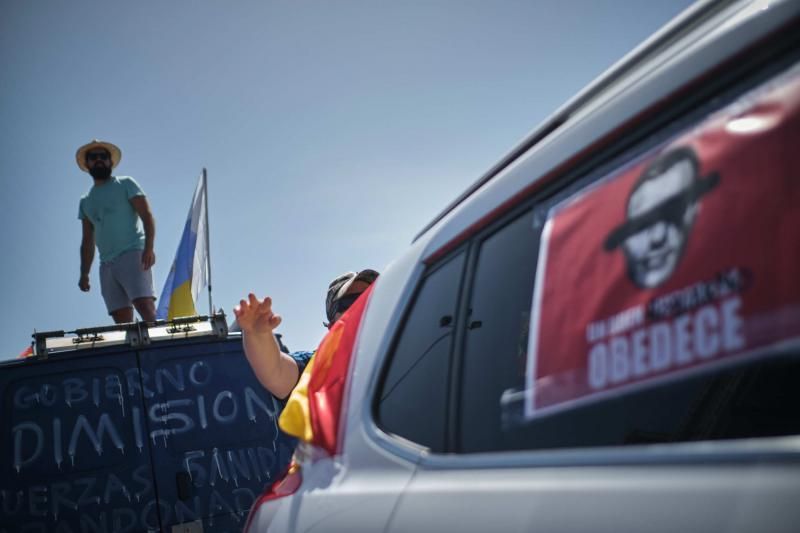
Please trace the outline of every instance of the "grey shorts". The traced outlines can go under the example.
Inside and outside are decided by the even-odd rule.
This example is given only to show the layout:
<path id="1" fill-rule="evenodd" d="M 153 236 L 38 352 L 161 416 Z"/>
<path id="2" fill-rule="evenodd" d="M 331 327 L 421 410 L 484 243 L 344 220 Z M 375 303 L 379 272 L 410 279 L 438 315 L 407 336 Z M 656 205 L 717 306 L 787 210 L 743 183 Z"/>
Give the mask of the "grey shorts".
<path id="1" fill-rule="evenodd" d="M 141 298 L 155 298 L 152 275 L 152 269 L 142 270 L 141 263 L 142 250 L 133 250 L 124 253 L 107 262 L 102 262 L 99 269 L 101 290 L 109 314 L 120 309 L 132 307 L 132 301 Z"/>

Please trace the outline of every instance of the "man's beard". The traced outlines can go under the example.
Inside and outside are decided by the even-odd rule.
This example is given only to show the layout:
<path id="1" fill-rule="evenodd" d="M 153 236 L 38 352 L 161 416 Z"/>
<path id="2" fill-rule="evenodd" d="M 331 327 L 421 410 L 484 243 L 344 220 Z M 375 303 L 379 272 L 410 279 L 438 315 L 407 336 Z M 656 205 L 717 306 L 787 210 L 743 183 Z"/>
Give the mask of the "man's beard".
<path id="1" fill-rule="evenodd" d="M 106 166 L 97 165 L 90 168 L 89 171 L 90 175 L 96 180 L 105 181 L 109 179 L 111 175 L 111 168 Z"/>

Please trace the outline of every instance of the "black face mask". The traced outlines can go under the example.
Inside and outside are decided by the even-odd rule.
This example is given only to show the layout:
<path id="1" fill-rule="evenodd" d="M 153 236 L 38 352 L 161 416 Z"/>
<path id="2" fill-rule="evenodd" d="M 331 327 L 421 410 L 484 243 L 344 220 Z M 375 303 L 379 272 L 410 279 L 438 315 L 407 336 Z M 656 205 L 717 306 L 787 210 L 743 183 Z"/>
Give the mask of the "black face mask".
<path id="1" fill-rule="evenodd" d="M 361 295 L 361 292 L 356 294 L 350 294 L 343 296 L 336 301 L 334 305 L 334 314 L 339 313 L 343 313 L 349 309 Z"/>
<path id="2" fill-rule="evenodd" d="M 96 180 L 105 181 L 109 179 L 111 175 L 111 168 L 107 166 L 97 165 L 90 168 L 89 171 L 90 175 Z"/>

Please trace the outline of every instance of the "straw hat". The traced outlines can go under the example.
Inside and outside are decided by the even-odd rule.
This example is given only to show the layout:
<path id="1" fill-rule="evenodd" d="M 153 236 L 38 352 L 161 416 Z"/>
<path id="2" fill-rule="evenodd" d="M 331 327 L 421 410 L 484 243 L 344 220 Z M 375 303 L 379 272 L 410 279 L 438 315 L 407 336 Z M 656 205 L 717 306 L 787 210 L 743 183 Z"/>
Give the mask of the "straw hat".
<path id="1" fill-rule="evenodd" d="M 86 153 L 90 150 L 96 148 L 103 148 L 109 152 L 111 159 L 111 167 L 113 168 L 117 166 L 121 159 L 121 150 L 115 145 L 111 143 L 94 139 L 93 141 L 79 148 L 76 153 L 76 161 L 80 169 L 86 172 L 90 172 L 86 164 Z"/>

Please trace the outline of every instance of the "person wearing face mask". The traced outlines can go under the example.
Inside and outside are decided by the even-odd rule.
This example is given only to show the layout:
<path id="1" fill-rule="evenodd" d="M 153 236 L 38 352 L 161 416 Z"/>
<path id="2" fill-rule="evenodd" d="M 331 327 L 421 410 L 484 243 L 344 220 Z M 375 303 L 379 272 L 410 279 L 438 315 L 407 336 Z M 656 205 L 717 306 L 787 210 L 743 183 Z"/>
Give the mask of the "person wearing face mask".
<path id="1" fill-rule="evenodd" d="M 100 256 L 100 287 L 106 306 L 115 323 L 133 322 L 133 307 L 137 310 L 143 321 L 156 321 L 155 300 L 152 273 L 155 257 L 154 251 L 155 223 L 149 204 L 142 189 L 133 178 L 124 176 L 112 176 L 112 170 L 118 165 L 121 158 L 121 150 L 113 144 L 96 139 L 76 150 L 76 161 L 80 169 L 92 175 L 93 185 L 80 201 L 78 218 L 82 221 L 82 240 L 80 250 L 80 269 L 79 288 L 86 293 L 90 290 L 89 274 L 93 260 L 96 246 Z"/>
<path id="2" fill-rule="evenodd" d="M 241 329 L 245 354 L 259 381 L 275 397 L 283 403 L 288 398 L 314 353 L 306 351 L 289 354 L 282 351 L 273 332 L 280 324 L 282 320 L 281 316 L 274 313 L 270 296 L 260 300 L 251 292 L 247 300 L 242 299 L 234 311 L 238 325 Z M 368 269 L 357 272 L 349 272 L 335 278 L 329 285 L 326 298 L 326 315 L 327 321 L 323 324 L 329 329 L 353 304 L 356 300 L 378 277 L 378 272 Z"/>

